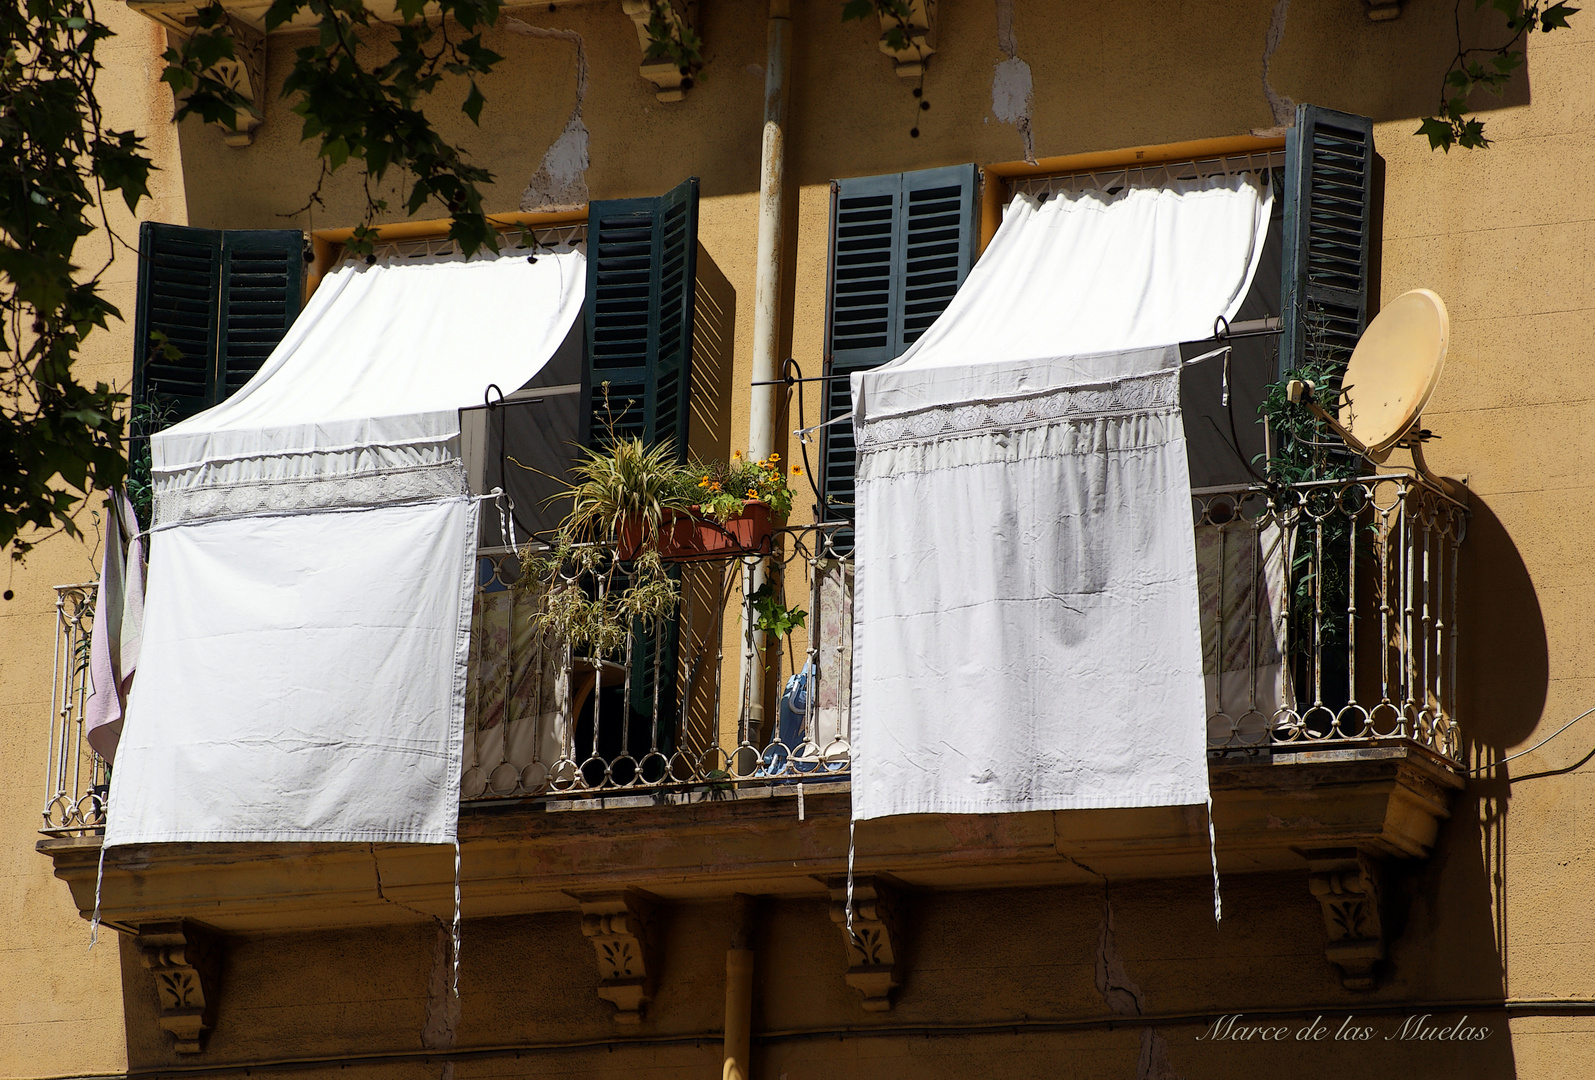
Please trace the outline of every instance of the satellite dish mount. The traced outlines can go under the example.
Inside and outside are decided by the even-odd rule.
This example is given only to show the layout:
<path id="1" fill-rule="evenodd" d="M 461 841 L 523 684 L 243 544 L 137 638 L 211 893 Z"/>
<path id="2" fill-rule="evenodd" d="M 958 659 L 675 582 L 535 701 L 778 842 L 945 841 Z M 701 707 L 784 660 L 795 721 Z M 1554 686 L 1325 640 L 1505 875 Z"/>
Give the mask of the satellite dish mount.
<path id="1" fill-rule="evenodd" d="M 1403 447 L 1411 453 L 1413 468 L 1421 478 L 1450 495 L 1455 485 L 1433 474 L 1423 457 L 1422 442 L 1430 436 L 1421 426 L 1421 414 L 1438 383 L 1448 346 L 1449 318 L 1443 300 L 1430 289 L 1408 291 L 1384 308 L 1361 336 L 1342 377 L 1343 393 L 1337 416 L 1313 400 L 1313 382 L 1295 379 L 1286 384 L 1289 400 L 1305 405 L 1354 451 L 1375 464 L 1385 464 L 1392 450 Z"/>

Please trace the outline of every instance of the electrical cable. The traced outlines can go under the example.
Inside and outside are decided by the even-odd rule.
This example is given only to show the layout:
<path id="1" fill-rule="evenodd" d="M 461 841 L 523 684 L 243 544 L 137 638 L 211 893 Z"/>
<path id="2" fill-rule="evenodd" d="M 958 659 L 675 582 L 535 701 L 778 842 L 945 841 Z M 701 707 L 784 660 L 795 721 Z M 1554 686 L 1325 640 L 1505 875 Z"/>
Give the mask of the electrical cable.
<path id="1" fill-rule="evenodd" d="M 798 432 L 805 473 L 816 501 L 816 507 L 822 511 L 821 518 L 825 516 L 823 512 L 827 508 L 825 500 L 819 489 L 815 480 L 815 474 L 809 459 L 802 391 L 796 393 L 799 427 Z M 795 383 L 810 381 L 803 378 L 801 367 L 795 359 L 789 357 L 783 361 L 782 369 L 783 381 L 789 388 Z M 798 373 L 795 379 L 786 373 L 788 365 Z"/>
<path id="2" fill-rule="evenodd" d="M 1576 724 L 1583 719 L 1595 713 L 1595 707 L 1582 713 L 1545 738 L 1527 749 L 1517 752 L 1488 765 L 1470 770 L 1468 775 L 1479 775 L 1485 772 L 1491 771 L 1511 761 L 1524 756 L 1539 749 Z"/>

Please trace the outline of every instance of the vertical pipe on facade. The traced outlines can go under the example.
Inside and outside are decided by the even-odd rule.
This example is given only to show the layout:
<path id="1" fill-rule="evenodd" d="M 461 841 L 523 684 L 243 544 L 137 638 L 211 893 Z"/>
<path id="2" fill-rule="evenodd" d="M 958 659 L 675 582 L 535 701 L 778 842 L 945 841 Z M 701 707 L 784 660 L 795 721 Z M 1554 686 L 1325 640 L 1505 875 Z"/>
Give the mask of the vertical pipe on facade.
<path id="1" fill-rule="evenodd" d="M 771 0 L 768 24 L 767 58 L 758 222 L 752 376 L 754 383 L 774 381 L 779 375 L 780 307 L 782 286 L 785 144 L 789 90 L 787 74 L 791 48 L 790 0 Z M 748 450 L 751 459 L 763 459 L 776 448 L 777 386 L 754 384 L 751 391 Z"/>
<path id="2" fill-rule="evenodd" d="M 748 445 L 749 460 L 763 460 L 777 448 L 778 386 L 768 385 L 779 376 L 780 313 L 782 288 L 785 145 L 789 93 L 788 72 L 791 49 L 791 0 L 770 0 L 767 34 L 767 57 L 759 200 L 751 387 Z M 747 691 L 748 741 L 756 743 L 763 721 L 763 632 L 743 633 L 742 677 L 738 684 Z M 745 594 L 762 586 L 765 577 L 762 561 L 749 567 L 744 576 Z M 749 618 L 745 604 L 743 618 Z"/>
<path id="3" fill-rule="evenodd" d="M 731 939 L 726 959 L 726 996 L 724 1026 L 724 1060 L 722 1080 L 747 1080 L 751 1075 L 750 1060 L 754 952 L 752 946 L 755 897 L 745 894 L 735 894 L 732 898 Z"/>

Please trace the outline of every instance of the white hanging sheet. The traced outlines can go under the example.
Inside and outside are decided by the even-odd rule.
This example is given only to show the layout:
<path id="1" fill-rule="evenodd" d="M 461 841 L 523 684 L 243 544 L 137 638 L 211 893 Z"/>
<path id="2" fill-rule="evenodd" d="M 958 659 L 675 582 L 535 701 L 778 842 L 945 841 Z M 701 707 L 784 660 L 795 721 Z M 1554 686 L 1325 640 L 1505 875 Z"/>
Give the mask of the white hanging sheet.
<path id="1" fill-rule="evenodd" d="M 477 519 L 460 458 L 458 409 L 480 403 L 490 382 L 509 394 L 533 377 L 553 353 L 582 309 L 586 262 L 579 251 L 538 257 L 440 257 L 348 266 L 328 276 L 262 369 L 230 399 L 152 438 L 155 510 L 143 647 L 112 780 L 105 846 L 172 841 L 347 841 L 449 843 L 456 837 Z"/>
<path id="2" fill-rule="evenodd" d="M 973 813 L 1193 804 L 1207 801 L 1204 686 L 1189 478 L 1180 410 L 1178 342 L 1210 336 L 1216 316 L 1234 317 L 1262 251 L 1270 209 L 1267 185 L 1248 175 L 1105 193 L 1063 194 L 1042 205 L 1022 195 L 947 310 L 903 358 L 852 378 L 857 445 L 853 813 L 858 820 L 908 813 Z"/>

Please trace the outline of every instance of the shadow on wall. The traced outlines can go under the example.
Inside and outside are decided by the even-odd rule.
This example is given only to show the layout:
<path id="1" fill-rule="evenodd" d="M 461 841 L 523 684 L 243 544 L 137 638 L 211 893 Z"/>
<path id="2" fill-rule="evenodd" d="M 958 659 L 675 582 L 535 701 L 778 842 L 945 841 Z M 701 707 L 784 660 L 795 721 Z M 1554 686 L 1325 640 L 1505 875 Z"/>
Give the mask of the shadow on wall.
<path id="1" fill-rule="evenodd" d="M 1468 789 L 1454 810 L 1455 833 L 1473 832 L 1482 860 L 1480 886 L 1493 898 L 1493 934 L 1501 960 L 1502 994 L 1507 978 L 1507 896 L 1508 812 L 1512 782 L 1574 770 L 1595 757 L 1589 733 L 1569 744 L 1554 759 L 1571 763 L 1552 772 L 1513 777 L 1511 764 L 1497 765 L 1515 747 L 1521 748 L 1540 728 L 1547 698 L 1549 667 L 1546 633 L 1534 585 L 1510 535 L 1486 503 L 1474 495 L 1463 556 L 1460 622 L 1462 637 L 1459 689 L 1466 760 L 1479 775 L 1470 776 Z"/>
<path id="2" fill-rule="evenodd" d="M 1405 901 L 1392 905 L 1404 924 L 1394 927 L 1396 971 L 1412 973 L 1414 996 L 1443 1001 L 1504 1002 L 1508 983 L 1506 927 L 1507 812 L 1510 795 L 1508 771 L 1504 768 L 1469 776 L 1467 786 L 1454 800 L 1451 819 L 1443 825 L 1434 855 L 1395 886 Z M 1511 538 L 1486 503 L 1472 495 L 1467 537 L 1462 546 L 1458 710 L 1464 740 L 1463 759 L 1471 770 L 1486 769 L 1532 736 L 1546 702 L 1549 669 L 1546 633 L 1532 581 Z M 1514 1075 L 1510 1056 L 1479 1075 Z M 1509 1040 L 1491 1040 L 1482 1050 L 1510 1055 Z M 1505 1026 L 1504 1014 L 1490 1015 L 1490 1027 Z"/>
<path id="3" fill-rule="evenodd" d="M 730 452 L 730 407 L 736 308 L 736 291 L 701 243 L 697 249 L 695 310 L 693 325 L 689 434 L 689 455 L 703 461 L 729 460 Z"/>

